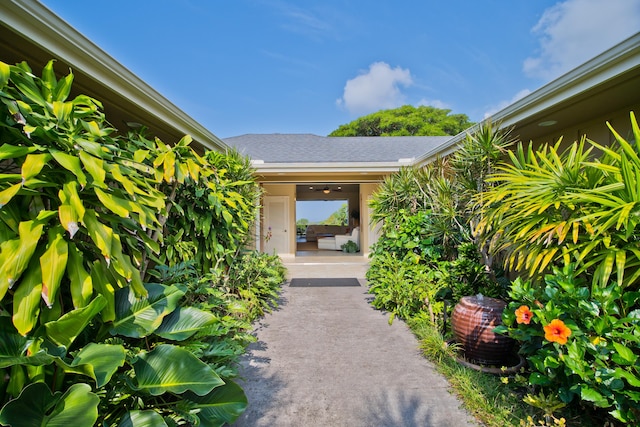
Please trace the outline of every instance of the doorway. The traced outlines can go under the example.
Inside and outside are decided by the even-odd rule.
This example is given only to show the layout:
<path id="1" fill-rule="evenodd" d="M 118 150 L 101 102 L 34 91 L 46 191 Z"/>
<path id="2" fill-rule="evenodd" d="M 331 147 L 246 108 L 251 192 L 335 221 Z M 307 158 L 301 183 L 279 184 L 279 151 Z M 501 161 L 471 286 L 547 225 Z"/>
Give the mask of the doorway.
<path id="1" fill-rule="evenodd" d="M 296 256 L 326 256 L 347 255 L 334 246 L 329 249 L 326 239 L 339 235 L 350 234 L 354 227 L 359 224 L 359 207 L 360 197 L 358 184 L 335 184 L 313 183 L 296 186 L 295 216 L 296 230 Z M 318 239 L 323 240 L 324 245 L 318 245 Z"/>

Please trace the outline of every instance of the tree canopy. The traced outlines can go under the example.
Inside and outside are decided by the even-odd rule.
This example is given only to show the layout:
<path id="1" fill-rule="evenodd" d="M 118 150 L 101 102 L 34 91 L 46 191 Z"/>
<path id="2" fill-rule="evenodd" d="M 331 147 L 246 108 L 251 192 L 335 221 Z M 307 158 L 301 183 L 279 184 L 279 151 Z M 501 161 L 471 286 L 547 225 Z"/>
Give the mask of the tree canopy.
<path id="1" fill-rule="evenodd" d="M 450 114 L 451 110 L 437 108 L 429 106 L 417 106 L 406 105 L 395 109 L 382 110 L 359 118 L 347 124 L 342 125 L 328 135 L 334 137 L 347 136 L 438 136 L 455 135 L 474 125 L 465 114 Z"/>

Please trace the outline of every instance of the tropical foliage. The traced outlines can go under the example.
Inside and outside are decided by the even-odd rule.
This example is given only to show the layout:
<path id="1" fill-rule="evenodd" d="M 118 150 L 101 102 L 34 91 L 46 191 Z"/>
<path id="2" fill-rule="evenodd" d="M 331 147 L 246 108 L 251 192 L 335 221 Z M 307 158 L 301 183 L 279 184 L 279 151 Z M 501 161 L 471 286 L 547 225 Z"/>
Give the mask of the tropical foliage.
<path id="1" fill-rule="evenodd" d="M 511 156 L 511 164 L 501 164 L 489 181 L 498 184 L 483 193 L 481 231 L 494 252 L 504 252 L 506 266 L 529 280 L 515 280 L 511 289 L 512 303 L 504 315 L 506 330 L 522 343 L 521 352 L 526 355 L 532 367 L 528 384 L 558 396 L 563 403 L 580 402 L 607 409 L 616 419 L 636 425 L 640 420 L 640 374 L 638 361 L 640 356 L 640 279 L 637 219 L 640 212 L 639 186 L 640 182 L 640 129 L 633 113 L 631 113 L 633 140 L 629 142 L 609 126 L 616 140 L 612 145 L 604 146 L 584 138 L 560 152 L 560 141 L 552 146 L 545 145 L 536 150 L 519 145 Z M 522 312 L 530 311 L 528 321 L 522 321 Z"/>
<path id="2" fill-rule="evenodd" d="M 491 180 L 499 184 L 483 194 L 484 219 L 480 225 L 480 230 L 495 252 L 501 251 L 507 254 L 506 264 L 509 268 L 527 273 L 532 276 L 543 274 L 552 264 L 574 262 L 578 271 L 592 278 L 595 284 L 606 287 L 612 274 L 616 284 L 637 291 L 640 275 L 640 251 L 637 246 L 638 237 L 636 228 L 640 210 L 640 161 L 638 146 L 640 130 L 633 114 L 631 116 L 635 142 L 628 142 L 611 128 L 617 142 L 610 146 L 604 146 L 584 138 L 560 152 L 560 141 L 553 146 L 545 145 L 538 150 L 520 145 L 510 156 L 512 164 L 502 164 Z M 594 149 L 603 153 L 598 159 L 594 159 Z"/>
<path id="3" fill-rule="evenodd" d="M 639 215 L 640 131 L 633 112 L 631 116 L 632 138 L 626 139 L 609 126 L 616 141 L 608 146 L 584 138 L 561 150 L 561 142 L 536 148 L 519 143 L 513 150 L 509 131 L 485 122 L 467 136 L 454 155 L 422 170 L 404 170 L 386 180 L 371 202 L 374 221 L 382 221 L 382 235 L 374 249 L 369 274 L 374 306 L 439 332 L 447 303 L 454 303 L 463 294 L 477 292 L 510 300 L 499 329 L 520 342 L 520 351 L 529 363 L 529 370 L 515 377 L 515 383 L 523 387 L 524 402 L 542 410 L 548 422 L 565 423 L 553 414 L 560 411 L 569 416 L 579 413 L 612 425 L 612 418 L 635 426 L 640 420 L 640 350 L 640 277 L 637 222 Z M 518 279 L 507 285 L 497 273 L 504 269 Z M 430 353 L 442 353 L 431 348 Z"/>
<path id="4" fill-rule="evenodd" d="M 247 406 L 243 391 L 229 379 L 235 375 L 227 347 L 247 345 L 247 322 L 275 303 L 275 292 L 284 275 L 276 260 L 249 253 L 236 265 L 234 255 L 239 255 L 248 232 L 257 186 L 247 178 L 252 173 L 238 154 L 199 156 L 189 147 L 189 136 L 171 146 L 157 139 L 149 140 L 138 134 L 120 135 L 108 124 L 99 101 L 82 95 L 70 99 L 73 74 L 57 79 L 51 61 L 37 78 L 25 62 L 12 67 L 0 62 L 0 303 L 1 309 L 0 370 L 4 379 L 0 388 L 0 423 L 7 425 L 101 425 L 108 426 L 193 424 L 214 426 L 233 421 Z M 224 272 L 233 268 L 239 280 L 252 278 L 254 282 L 229 285 L 223 280 L 206 279 L 203 272 Z M 195 298 L 195 289 L 202 289 L 210 298 Z M 276 265 L 275 269 L 255 271 L 265 265 Z M 192 265 L 181 263 L 188 252 Z"/>
<path id="5" fill-rule="evenodd" d="M 450 114 L 451 110 L 425 106 L 414 107 L 409 104 L 396 109 L 383 110 L 357 119 L 350 123 L 342 125 L 328 136 L 336 137 L 371 136 L 434 136 L 455 135 L 466 130 L 473 124 L 465 114 Z"/>

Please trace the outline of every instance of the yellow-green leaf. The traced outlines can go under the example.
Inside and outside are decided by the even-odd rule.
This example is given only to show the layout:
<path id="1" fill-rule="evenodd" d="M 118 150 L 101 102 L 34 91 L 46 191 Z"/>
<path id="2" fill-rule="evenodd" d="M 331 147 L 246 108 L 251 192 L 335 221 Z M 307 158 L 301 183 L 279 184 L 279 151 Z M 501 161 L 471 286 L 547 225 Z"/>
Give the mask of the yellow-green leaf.
<path id="1" fill-rule="evenodd" d="M 166 152 L 164 153 L 162 153 L 158 156 L 156 158 L 153 162 L 153 165 L 156 169 L 165 162 L 165 158 L 167 154 Z"/>
<path id="2" fill-rule="evenodd" d="M 23 182 L 34 177 L 38 175 L 44 166 L 51 159 L 51 155 L 47 154 L 28 154 L 22 166 L 21 171 Z"/>
<path id="3" fill-rule="evenodd" d="M 57 101 L 53 101 L 53 111 L 54 115 L 58 120 L 58 124 L 61 124 L 68 120 L 73 110 L 73 103 L 69 102 Z"/>
<path id="4" fill-rule="evenodd" d="M 111 251 L 113 235 L 113 230 L 109 227 L 99 222 L 94 210 L 86 210 L 84 217 L 84 222 L 90 237 L 92 240 L 100 250 L 108 265 L 112 256 Z"/>
<path id="5" fill-rule="evenodd" d="M 42 286 L 42 281 L 41 270 L 38 262 L 31 262 L 29 268 L 17 288 L 13 297 L 13 315 L 12 320 L 14 325 L 19 333 L 24 336 L 30 332 L 37 325 L 40 308 L 40 301 Z"/>
<path id="6" fill-rule="evenodd" d="M 117 215 L 124 218 L 129 218 L 130 216 L 131 202 L 128 201 L 111 194 L 108 194 L 96 187 L 95 191 L 98 198 L 103 205 L 108 209 Z"/>
<path id="7" fill-rule="evenodd" d="M 92 177 L 94 181 L 94 185 L 101 188 L 106 188 L 105 180 L 106 174 L 103 164 L 102 159 L 93 156 L 83 151 L 79 151 L 79 156 L 82 163 L 87 171 Z"/>
<path id="8" fill-rule="evenodd" d="M 84 122 L 83 120 L 82 124 L 85 129 L 93 136 L 97 137 L 101 137 L 102 135 L 101 129 L 96 121 Z"/>
<path id="9" fill-rule="evenodd" d="M 192 159 L 187 159 L 187 161 L 186 161 L 189 171 L 189 173 L 191 177 L 194 181 L 198 182 L 200 173 L 200 166 L 195 163 Z"/>
<path id="10" fill-rule="evenodd" d="M 0 244 L 0 301 L 4 297 L 8 289 L 14 285 L 15 281 L 15 275 L 13 267 L 15 254 L 18 250 L 20 245 L 20 239 L 14 239 L 12 240 L 7 240 L 1 243 Z"/>
<path id="11" fill-rule="evenodd" d="M 4 242 L 0 246 L 0 299 L 3 297 L 7 289 L 12 287 L 17 282 L 21 275 L 27 267 L 35 251 L 43 230 L 44 223 L 37 221 L 24 221 L 19 224 L 19 238 Z"/>
<path id="12" fill-rule="evenodd" d="M 64 239 L 62 234 L 57 234 L 45 252 L 40 258 L 40 264 L 42 272 L 42 297 L 48 307 L 52 307 L 60 286 L 61 281 L 66 268 L 68 256 L 68 244 Z"/>
<path id="13" fill-rule="evenodd" d="M 167 182 L 172 182 L 174 178 L 175 174 L 175 163 L 176 159 L 174 151 L 168 151 L 164 159 L 164 180 Z"/>
<path id="14" fill-rule="evenodd" d="M 122 252 L 122 246 L 118 235 L 114 235 L 112 246 L 112 250 L 114 263 L 113 268 L 118 270 L 118 273 L 124 277 L 129 285 L 130 285 L 137 296 L 145 296 L 147 292 L 143 285 L 139 270 L 133 266 L 129 257 Z"/>
<path id="15" fill-rule="evenodd" d="M 104 297 L 107 303 L 101 312 L 102 320 L 105 322 L 110 322 L 115 320 L 115 293 L 114 286 L 110 283 L 108 271 L 103 263 L 98 260 L 96 260 L 93 265 L 91 271 L 91 278 L 95 291 Z"/>
<path id="16" fill-rule="evenodd" d="M 85 306 L 90 302 L 93 291 L 93 287 L 90 274 L 84 268 L 82 255 L 75 245 L 71 243 L 69 246 L 69 254 L 67 264 L 67 271 L 70 281 L 70 289 L 74 308 L 80 308 Z"/>
<path id="17" fill-rule="evenodd" d="M 62 202 L 71 206 L 75 212 L 78 221 L 83 221 L 84 217 L 86 211 L 78 192 L 77 186 L 77 182 L 72 181 L 64 184 L 63 186 L 63 190 L 59 192 L 59 196 Z"/>
<path id="18" fill-rule="evenodd" d="M 72 206 L 67 204 L 62 204 L 58 210 L 60 222 L 64 229 L 69 233 L 69 236 L 72 240 L 74 236 L 79 229 L 78 223 L 79 219 L 76 211 Z"/>
<path id="19" fill-rule="evenodd" d="M 79 158 L 57 150 L 52 150 L 51 154 L 56 161 L 63 167 L 71 172 L 75 175 L 77 179 L 79 184 L 84 188 L 87 183 L 87 178 L 82 169 L 81 163 Z"/>
<path id="20" fill-rule="evenodd" d="M 7 83 L 10 77 L 10 66 L 4 62 L 0 61 L 0 89 L 4 87 Z"/>
<path id="21" fill-rule="evenodd" d="M 149 151 L 147 150 L 136 150 L 133 157 L 133 160 L 138 163 L 141 163 L 146 160 L 149 153 Z"/>
<path id="22" fill-rule="evenodd" d="M 623 250 L 618 250 L 616 253 L 616 260 L 617 280 L 617 284 L 621 287 L 623 283 L 624 273 L 626 262 L 626 252 Z"/>
<path id="23" fill-rule="evenodd" d="M 49 60 L 47 64 L 43 68 L 41 80 L 45 87 L 51 91 L 55 86 L 57 82 L 56 76 L 53 68 L 54 60 Z"/>
<path id="24" fill-rule="evenodd" d="M 118 165 L 113 165 L 110 167 L 110 171 L 113 176 L 123 187 L 127 193 L 133 196 L 136 191 L 136 187 L 134 183 L 125 176 L 122 173 Z"/>
<path id="25" fill-rule="evenodd" d="M 72 73 L 59 80 L 57 84 L 53 93 L 53 101 L 65 101 L 69 95 L 73 81 L 74 77 Z M 78 99 L 76 97 L 76 102 Z"/>
<path id="26" fill-rule="evenodd" d="M 0 208 L 1 208 L 8 204 L 11 200 L 18 192 L 22 187 L 22 183 L 18 183 L 11 186 L 2 191 L 0 191 Z"/>

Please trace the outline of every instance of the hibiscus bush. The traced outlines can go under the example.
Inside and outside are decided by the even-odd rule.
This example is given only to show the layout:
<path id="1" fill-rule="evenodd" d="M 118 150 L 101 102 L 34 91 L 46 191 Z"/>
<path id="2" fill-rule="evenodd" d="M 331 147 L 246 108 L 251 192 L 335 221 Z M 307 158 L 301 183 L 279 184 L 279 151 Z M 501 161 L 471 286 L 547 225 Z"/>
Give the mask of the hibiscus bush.
<path id="1" fill-rule="evenodd" d="M 640 292 L 625 293 L 614 283 L 606 287 L 590 286 L 583 280 L 575 276 L 575 265 L 569 265 L 562 270 L 557 269 L 545 277 L 544 286 L 535 286 L 529 281 L 515 280 L 510 293 L 512 301 L 503 314 L 503 325 L 500 330 L 507 332 L 521 343 L 521 353 L 526 357 L 529 366 L 528 383 L 535 388 L 558 395 L 563 402 L 581 402 L 609 410 L 617 419 L 635 424 L 640 422 L 638 407 L 640 400 L 640 363 L 639 359 L 640 337 L 640 312 L 637 308 L 640 301 Z"/>

